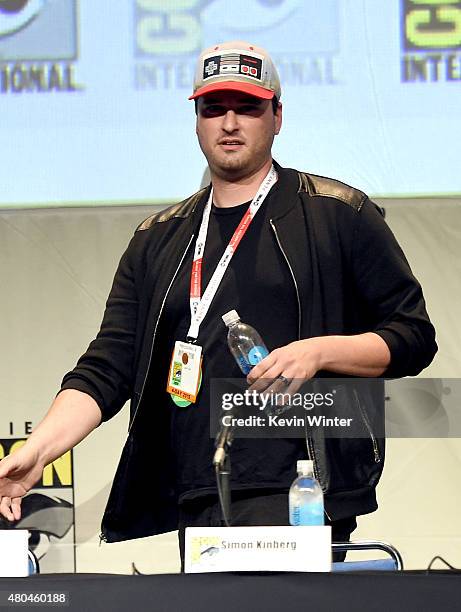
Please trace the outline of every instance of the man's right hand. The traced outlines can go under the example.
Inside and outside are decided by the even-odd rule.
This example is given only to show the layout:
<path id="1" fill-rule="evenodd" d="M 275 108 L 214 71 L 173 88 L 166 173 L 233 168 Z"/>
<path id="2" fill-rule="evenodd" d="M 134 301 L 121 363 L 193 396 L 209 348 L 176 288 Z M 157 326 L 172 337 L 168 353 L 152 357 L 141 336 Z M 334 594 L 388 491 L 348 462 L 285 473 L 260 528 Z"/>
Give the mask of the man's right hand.
<path id="1" fill-rule="evenodd" d="M 38 453 L 26 443 L 24 446 L 5 458 L 0 463 L 0 515 L 11 521 L 18 521 L 21 517 L 21 504 L 22 498 L 33 486 L 40 478 L 44 468 L 44 464 L 40 462 Z"/>
<path id="2" fill-rule="evenodd" d="M 24 446 L 0 461 L 0 514 L 10 521 L 19 520 L 21 516 L 21 499 L 34 485 L 41 477 L 44 467 L 72 448 L 88 435 L 101 422 L 101 411 L 95 400 L 85 393 L 72 389 L 67 389 L 58 394 L 44 419 L 36 427 Z"/>

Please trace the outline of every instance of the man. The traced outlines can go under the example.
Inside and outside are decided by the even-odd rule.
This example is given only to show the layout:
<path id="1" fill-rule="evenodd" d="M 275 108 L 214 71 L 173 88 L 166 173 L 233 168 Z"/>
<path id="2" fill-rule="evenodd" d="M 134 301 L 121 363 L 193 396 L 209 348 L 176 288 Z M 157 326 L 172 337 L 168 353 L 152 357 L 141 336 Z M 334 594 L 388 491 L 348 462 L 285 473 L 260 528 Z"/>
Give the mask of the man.
<path id="1" fill-rule="evenodd" d="M 213 444 L 209 431 L 210 379 L 242 376 L 228 350 L 221 315 L 235 308 L 245 321 L 258 328 L 271 353 L 252 370 L 247 379 L 256 388 L 264 388 L 269 380 L 289 389 L 292 382 L 324 375 L 370 377 L 415 375 L 430 363 L 436 351 L 435 334 L 426 312 L 421 289 L 377 207 L 361 192 L 337 181 L 280 167 L 272 160 L 271 146 L 282 125 L 281 89 L 276 70 L 267 52 L 247 43 L 230 42 L 207 49 L 199 58 L 193 93 L 197 113 L 196 134 L 209 166 L 212 186 L 141 223 L 119 264 L 99 334 L 69 374 L 47 415 L 20 450 L 0 463 L 0 512 L 11 521 L 19 519 L 21 498 L 39 478 L 44 466 L 77 443 L 131 399 L 130 428 L 103 520 L 102 537 L 110 542 L 180 529 L 181 548 L 186 525 L 220 525 L 220 514 L 212 468 Z M 371 432 L 368 439 L 319 442 L 311 439 L 235 440 L 232 447 L 234 525 L 287 524 L 287 490 L 295 476 L 296 459 L 311 457 L 325 493 L 326 521 L 333 525 L 333 540 L 346 540 L 356 525 L 355 516 L 376 510 L 375 488 L 383 467 L 383 445 Z M 199 391 L 195 401 L 185 401 L 176 395 L 171 375 L 184 350 L 201 366 L 191 365 Z"/>

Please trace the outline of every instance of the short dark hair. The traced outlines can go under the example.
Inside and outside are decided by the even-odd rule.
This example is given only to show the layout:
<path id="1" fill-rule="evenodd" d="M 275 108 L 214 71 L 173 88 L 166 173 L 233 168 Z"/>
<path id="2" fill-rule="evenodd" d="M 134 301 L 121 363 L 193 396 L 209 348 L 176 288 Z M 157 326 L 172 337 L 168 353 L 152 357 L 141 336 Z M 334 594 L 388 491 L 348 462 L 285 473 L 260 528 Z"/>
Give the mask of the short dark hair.
<path id="1" fill-rule="evenodd" d="M 272 99 L 271 98 L 272 107 L 274 115 L 277 113 L 278 105 L 279 107 L 279 102 L 278 98 L 274 95 Z M 195 112 L 196 116 L 198 113 L 198 98 L 194 99 Z"/>

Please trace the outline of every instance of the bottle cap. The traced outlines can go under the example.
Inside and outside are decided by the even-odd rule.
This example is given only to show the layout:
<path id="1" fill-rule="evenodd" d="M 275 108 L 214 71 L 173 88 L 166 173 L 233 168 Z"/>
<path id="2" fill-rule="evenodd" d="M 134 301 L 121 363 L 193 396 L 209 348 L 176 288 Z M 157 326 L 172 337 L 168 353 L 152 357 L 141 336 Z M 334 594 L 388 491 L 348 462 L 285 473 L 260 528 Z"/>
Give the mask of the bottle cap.
<path id="1" fill-rule="evenodd" d="M 226 325 L 228 327 L 232 324 L 240 320 L 240 317 L 237 312 L 238 311 L 232 310 L 226 313 L 227 314 L 222 315 L 222 319 Z"/>
<path id="2" fill-rule="evenodd" d="M 313 474 L 313 461 L 311 460 L 298 460 L 297 463 L 297 471 L 298 473 L 309 474 Z"/>

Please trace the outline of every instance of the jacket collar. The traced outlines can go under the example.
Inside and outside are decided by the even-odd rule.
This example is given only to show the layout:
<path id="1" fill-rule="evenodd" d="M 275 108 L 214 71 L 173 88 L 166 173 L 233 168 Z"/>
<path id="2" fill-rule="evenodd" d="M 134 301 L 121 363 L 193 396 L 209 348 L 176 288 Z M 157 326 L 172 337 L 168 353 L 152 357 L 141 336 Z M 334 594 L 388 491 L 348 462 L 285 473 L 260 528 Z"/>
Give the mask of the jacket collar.
<path id="1" fill-rule="evenodd" d="M 298 195 L 301 189 L 300 175 L 296 170 L 282 167 L 273 159 L 273 163 L 278 175 L 278 180 L 274 188 L 274 196 L 271 200 L 272 214 L 272 218 L 276 220 L 280 219 L 295 207 L 299 199 Z"/>
<path id="2" fill-rule="evenodd" d="M 278 219 L 282 217 L 295 206 L 299 192 L 305 190 L 301 174 L 295 170 L 281 167 L 274 159 L 273 163 L 278 175 L 278 180 L 273 188 L 275 197 L 271 198 L 273 201 L 273 218 Z M 162 211 L 153 214 L 138 226 L 137 230 L 147 230 L 155 224 L 169 221 L 176 218 L 201 217 L 210 193 L 211 185 L 210 184 L 183 201 Z"/>
<path id="3" fill-rule="evenodd" d="M 296 205 L 298 195 L 300 191 L 304 190 L 299 172 L 293 169 L 281 167 L 274 159 L 273 164 L 278 176 L 277 183 L 273 186 L 272 191 L 271 204 L 274 220 L 282 217 Z M 194 206 L 188 206 L 187 214 L 197 211 L 197 214 L 201 216 L 207 201 L 211 187 L 211 182 L 207 187 L 190 198 L 188 202 L 194 198 Z"/>

